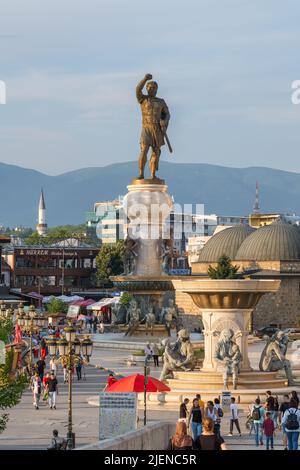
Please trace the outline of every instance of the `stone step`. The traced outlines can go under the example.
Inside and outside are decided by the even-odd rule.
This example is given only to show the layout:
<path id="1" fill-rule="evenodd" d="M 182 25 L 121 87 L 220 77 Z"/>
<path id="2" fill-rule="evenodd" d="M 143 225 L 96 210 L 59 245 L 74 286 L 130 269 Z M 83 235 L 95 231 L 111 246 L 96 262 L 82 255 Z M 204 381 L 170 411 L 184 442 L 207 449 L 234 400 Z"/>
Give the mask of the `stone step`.
<path id="1" fill-rule="evenodd" d="M 196 379 L 193 381 L 185 381 L 174 379 L 168 380 L 168 385 L 172 391 L 177 390 L 205 390 L 214 388 L 216 390 L 222 391 L 224 387 L 222 378 L 208 378 L 201 380 Z M 262 381 L 258 380 L 243 380 L 239 378 L 237 386 L 237 390 L 244 389 L 259 389 L 264 390 L 276 388 L 285 386 L 286 380 L 284 379 L 274 379 Z M 229 385 L 233 383 L 229 380 Z"/>
<path id="2" fill-rule="evenodd" d="M 197 371 L 186 372 L 182 371 L 174 371 L 174 378 L 179 379 L 185 381 L 190 380 L 188 381 L 203 380 L 209 380 L 214 378 L 218 378 L 222 377 L 222 372 L 218 371 L 206 371 L 201 370 Z M 239 373 L 239 380 L 250 380 L 263 381 L 268 380 L 266 381 L 275 380 L 278 376 L 278 372 L 272 372 L 250 371 L 243 371 Z"/>

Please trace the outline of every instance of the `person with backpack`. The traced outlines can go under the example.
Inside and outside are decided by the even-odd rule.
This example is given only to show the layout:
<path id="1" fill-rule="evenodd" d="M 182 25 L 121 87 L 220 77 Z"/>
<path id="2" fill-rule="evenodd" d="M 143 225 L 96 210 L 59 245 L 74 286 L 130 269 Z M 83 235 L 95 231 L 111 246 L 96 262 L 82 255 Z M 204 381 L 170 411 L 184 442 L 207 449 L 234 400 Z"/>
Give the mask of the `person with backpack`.
<path id="1" fill-rule="evenodd" d="M 260 399 L 261 398 L 257 397 L 251 410 L 251 417 L 253 422 L 253 426 L 255 434 L 255 442 L 257 448 L 260 445 L 258 444 L 263 445 L 263 426 L 265 415 L 265 410 L 261 404 Z"/>
<path id="2" fill-rule="evenodd" d="M 197 438 L 201 435 L 202 429 L 202 414 L 201 409 L 199 405 L 199 401 L 196 397 L 193 401 L 193 403 L 188 419 L 188 428 L 191 423 L 191 427 L 193 439 L 195 442 Z"/>
<path id="3" fill-rule="evenodd" d="M 286 433 L 284 425 L 282 424 L 282 420 L 285 412 L 290 406 L 290 399 L 288 394 L 285 394 L 283 398 L 284 398 L 284 400 L 281 404 L 279 410 L 279 427 L 282 428 L 283 438 L 283 444 L 284 450 L 287 450 L 287 433 Z"/>
<path id="4" fill-rule="evenodd" d="M 289 408 L 285 412 L 283 416 L 282 423 L 287 434 L 288 444 L 288 450 L 298 450 L 298 442 L 300 430 L 300 411 L 298 408 L 297 403 L 298 402 L 291 398 Z"/>
<path id="5" fill-rule="evenodd" d="M 181 404 L 179 410 L 179 420 L 186 422 L 188 417 L 188 411 L 187 406 L 189 402 L 189 399 L 187 398 L 185 398 L 183 402 Z"/>
<path id="6" fill-rule="evenodd" d="M 271 416 L 271 412 L 267 410 L 263 424 L 263 430 L 266 437 L 266 450 L 269 450 L 270 446 L 272 451 L 274 448 L 274 433 L 275 427 L 274 422 Z"/>
<path id="7" fill-rule="evenodd" d="M 220 404 L 220 400 L 217 398 L 215 398 L 214 401 L 214 408 L 216 417 L 215 421 L 214 428 L 215 435 L 220 437 L 221 425 L 221 419 L 223 416 L 223 412 L 222 408 Z"/>

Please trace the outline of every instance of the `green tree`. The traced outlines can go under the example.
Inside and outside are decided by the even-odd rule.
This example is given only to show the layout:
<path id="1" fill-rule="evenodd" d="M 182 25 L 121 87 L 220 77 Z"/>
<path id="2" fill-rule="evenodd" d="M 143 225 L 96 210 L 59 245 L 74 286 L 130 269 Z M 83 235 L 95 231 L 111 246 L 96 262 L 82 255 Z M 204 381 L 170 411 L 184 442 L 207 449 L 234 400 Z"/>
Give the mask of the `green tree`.
<path id="1" fill-rule="evenodd" d="M 238 277 L 238 271 L 239 267 L 231 263 L 231 259 L 227 256 L 226 255 L 222 255 L 218 260 L 216 268 L 209 266 L 208 270 L 208 274 L 211 279 L 234 279 Z"/>
<path id="2" fill-rule="evenodd" d="M 97 275 L 98 281 L 104 281 L 108 280 L 110 276 L 119 275 L 124 271 L 123 256 L 124 258 L 124 244 L 123 240 L 119 240 L 116 244 L 112 245 L 106 244 L 102 245 L 96 258 Z"/>
<path id="3" fill-rule="evenodd" d="M 48 302 L 46 307 L 48 312 L 51 313 L 67 313 L 68 309 L 68 305 L 60 299 L 54 298 Z"/>
<path id="4" fill-rule="evenodd" d="M 121 297 L 120 298 L 120 302 L 124 307 L 125 305 L 125 307 L 129 305 L 130 301 L 133 299 L 133 295 L 131 293 L 127 292 L 123 292 Z"/>
<path id="5" fill-rule="evenodd" d="M 4 364 L 0 365 L 0 410 L 6 410 L 15 406 L 20 402 L 23 392 L 28 382 L 28 378 L 26 374 L 20 374 L 16 377 L 12 372 L 13 354 L 13 350 L 10 350 L 6 355 Z M 0 339 L 6 344 L 10 342 L 11 335 L 13 334 L 13 321 L 5 319 L 0 319 Z M 0 433 L 4 431 L 6 427 L 8 419 L 8 414 L 3 412 L 0 416 Z"/>

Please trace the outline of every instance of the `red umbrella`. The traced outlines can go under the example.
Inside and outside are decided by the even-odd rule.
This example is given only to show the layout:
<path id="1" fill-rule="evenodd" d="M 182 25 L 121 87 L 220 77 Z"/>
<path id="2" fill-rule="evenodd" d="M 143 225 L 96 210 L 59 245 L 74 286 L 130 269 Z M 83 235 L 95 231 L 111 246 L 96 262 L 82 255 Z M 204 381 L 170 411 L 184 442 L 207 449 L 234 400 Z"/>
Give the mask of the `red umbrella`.
<path id="1" fill-rule="evenodd" d="M 138 374 L 133 375 L 129 376 L 116 381 L 116 382 L 107 389 L 107 392 L 138 392 L 136 393 L 144 392 L 144 375 Z M 146 392 L 157 392 L 170 391 L 171 389 L 162 382 L 155 378 L 148 375 L 148 382 L 146 386 Z"/>

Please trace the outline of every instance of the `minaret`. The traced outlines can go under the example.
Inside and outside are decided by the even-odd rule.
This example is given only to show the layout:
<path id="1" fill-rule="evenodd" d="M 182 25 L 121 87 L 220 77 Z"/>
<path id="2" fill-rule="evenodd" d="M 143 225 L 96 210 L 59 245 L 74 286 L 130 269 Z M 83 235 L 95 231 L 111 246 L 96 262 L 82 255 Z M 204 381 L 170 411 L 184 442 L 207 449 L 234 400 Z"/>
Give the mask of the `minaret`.
<path id="1" fill-rule="evenodd" d="M 254 214 L 258 214 L 260 213 L 259 198 L 259 185 L 257 181 L 256 184 L 256 190 L 255 203 L 253 208 L 253 212 Z"/>
<path id="2" fill-rule="evenodd" d="M 41 236 L 45 236 L 47 232 L 46 215 L 46 210 L 43 191 L 41 188 L 41 193 L 39 202 L 38 217 L 38 223 L 36 229 L 39 235 Z"/>

